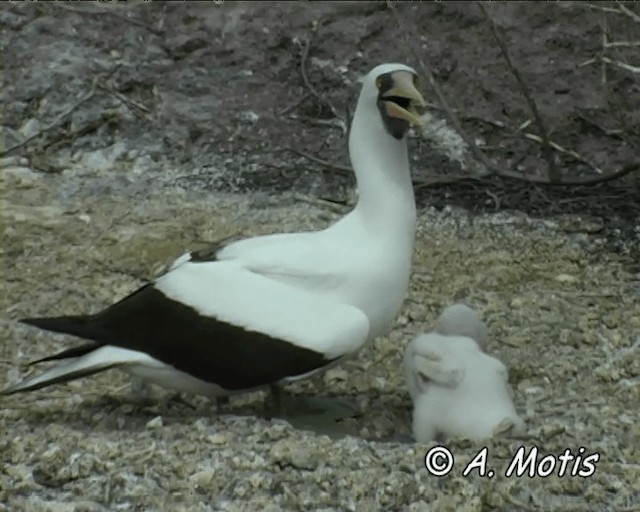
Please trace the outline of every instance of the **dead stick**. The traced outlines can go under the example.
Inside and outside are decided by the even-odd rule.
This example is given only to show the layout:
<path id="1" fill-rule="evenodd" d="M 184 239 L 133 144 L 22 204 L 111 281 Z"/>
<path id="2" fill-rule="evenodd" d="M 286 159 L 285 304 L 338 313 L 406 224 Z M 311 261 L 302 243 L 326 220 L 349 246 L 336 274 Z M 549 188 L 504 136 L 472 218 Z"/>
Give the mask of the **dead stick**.
<path id="1" fill-rule="evenodd" d="M 634 162 L 624 165 L 620 170 L 607 174 L 575 180 L 552 182 L 547 178 L 512 171 L 508 169 L 504 169 L 490 161 L 478 147 L 473 139 L 463 130 L 460 122 L 454 111 L 449 105 L 442 91 L 430 70 L 416 50 L 414 45 L 408 44 L 414 57 L 427 77 L 448 118 L 466 143 L 477 160 L 485 166 L 486 172 L 467 176 L 451 177 L 442 181 L 418 182 L 418 186 L 425 186 L 456 181 L 460 179 L 479 179 L 488 177 L 493 174 L 508 178 L 536 184 L 565 186 L 582 185 L 589 185 L 617 179 L 636 170 L 640 167 L 640 162 Z M 392 13 L 400 30 L 408 40 L 410 30 L 404 26 L 393 2 L 387 0 L 387 7 Z M 585 159 L 579 159 L 584 163 Z M 594 168 L 593 164 L 587 164 Z"/>
<path id="2" fill-rule="evenodd" d="M 98 88 L 107 92 L 113 96 L 117 99 L 122 103 L 129 107 L 135 107 L 134 113 L 139 114 L 138 110 L 146 113 L 150 113 L 150 109 L 144 105 L 138 102 L 127 97 L 123 94 L 116 90 L 106 85 L 98 84 Z"/>
<path id="3" fill-rule="evenodd" d="M 587 186 L 614 180 L 624 176 L 640 169 L 640 161 L 635 161 L 624 165 L 617 171 L 606 174 L 571 180 L 563 180 L 559 182 L 550 182 L 546 177 L 524 174 L 508 170 L 502 170 L 494 175 L 506 178 L 538 185 L 557 186 Z M 430 186 L 444 185 L 466 180 L 479 180 L 488 178 L 490 176 L 464 175 L 451 175 L 430 179 L 417 180 L 413 183 L 419 188 Z"/>
<path id="4" fill-rule="evenodd" d="M 162 31 L 148 25 L 133 18 L 120 14 L 120 11 L 124 8 L 117 6 L 103 8 L 100 6 L 95 6 L 98 8 L 94 8 L 87 5 L 86 8 L 81 7 L 77 7 L 70 5 L 66 5 L 62 3 L 55 3 L 56 7 L 79 14 L 98 15 L 102 14 L 111 15 L 128 23 L 144 28 L 152 33 L 156 35 L 162 35 Z"/>
<path id="5" fill-rule="evenodd" d="M 584 164 L 588 166 L 598 174 L 602 176 L 603 172 L 601 169 L 584 158 L 576 152 L 565 148 L 553 141 L 549 141 L 550 146 L 560 153 L 565 154 Z M 544 143 L 543 139 L 537 135 L 532 133 L 526 132 L 522 132 L 523 136 L 528 139 L 536 142 L 542 144 Z"/>
<path id="6" fill-rule="evenodd" d="M 327 106 L 335 118 L 342 120 L 333 106 L 325 97 L 318 92 L 309 79 L 307 72 L 307 65 L 310 48 L 314 33 L 315 33 L 315 28 L 306 39 L 303 48 L 300 65 L 301 76 L 305 85 L 316 99 Z"/>
<path id="7" fill-rule="evenodd" d="M 310 93 L 308 92 L 303 95 L 296 101 L 290 105 L 282 109 L 278 114 L 278 116 L 283 116 L 297 107 L 304 101 L 309 97 Z"/>
<path id="8" fill-rule="evenodd" d="M 5 150 L 0 151 L 0 156 L 3 156 L 20 148 L 25 146 L 35 139 L 47 132 L 55 128 L 79 107 L 92 98 L 95 94 L 96 82 L 94 82 L 91 89 L 88 93 L 81 97 L 81 99 L 69 108 L 56 117 L 51 123 L 26 139 L 16 144 Z"/>
<path id="9" fill-rule="evenodd" d="M 291 152 L 296 154 L 306 159 L 314 162 L 327 168 L 339 171 L 346 174 L 352 175 L 353 171 L 350 166 L 346 166 L 339 164 L 334 164 L 313 155 L 303 151 L 293 148 L 289 147 L 285 147 L 281 150 Z"/>
<path id="10" fill-rule="evenodd" d="M 475 157 L 486 169 L 485 172 L 476 174 L 477 177 L 486 177 L 493 173 L 499 173 L 497 168 L 476 145 L 475 140 L 466 133 L 463 129 L 461 123 L 446 99 L 442 90 L 436 81 L 430 68 L 416 51 L 414 43 L 406 45 L 411 51 L 416 61 L 420 66 L 423 73 L 427 78 L 440 103 L 445 111 L 449 120 L 468 146 Z M 405 36 L 408 41 L 407 32 L 396 10 L 396 7 L 393 2 L 387 0 L 387 6 L 392 13 L 395 19 L 399 29 Z"/>
<path id="11" fill-rule="evenodd" d="M 552 182 L 559 182 L 561 177 L 557 168 L 549 139 L 549 135 L 541 115 L 525 81 L 518 70 L 513 64 L 508 51 L 506 44 L 500 36 L 493 20 L 486 10 L 482 2 L 476 2 L 478 6 L 483 13 L 489 24 L 492 33 L 510 70 L 519 84 L 526 101 L 534 117 L 543 141 L 543 152 L 549 167 L 549 180 Z"/>
<path id="12" fill-rule="evenodd" d="M 613 42 L 608 42 L 605 44 L 605 48 L 619 48 L 636 47 L 640 47 L 640 41 L 611 41 Z"/>
<path id="13" fill-rule="evenodd" d="M 91 99 L 95 95 L 98 84 L 101 78 L 97 76 L 93 78 L 90 91 L 86 94 L 77 102 L 68 109 L 59 115 L 47 126 L 33 135 L 9 148 L 5 150 L 0 150 L 0 157 L 15 150 L 25 146 L 35 139 L 47 132 L 55 128 L 67 117 L 79 107 Z M 116 64 L 109 72 L 106 78 L 102 80 L 108 81 L 116 72 L 120 68 L 120 64 Z"/>
<path id="14" fill-rule="evenodd" d="M 618 4 L 618 8 L 620 12 L 628 16 L 635 21 L 635 22 L 640 23 L 640 15 L 637 14 L 632 11 L 622 4 Z"/>

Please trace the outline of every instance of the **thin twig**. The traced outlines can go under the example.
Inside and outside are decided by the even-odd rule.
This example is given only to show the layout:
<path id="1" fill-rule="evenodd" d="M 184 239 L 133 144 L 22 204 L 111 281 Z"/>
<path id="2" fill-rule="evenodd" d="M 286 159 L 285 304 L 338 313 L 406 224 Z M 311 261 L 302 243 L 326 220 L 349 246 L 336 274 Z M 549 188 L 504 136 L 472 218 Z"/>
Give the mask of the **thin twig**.
<path id="1" fill-rule="evenodd" d="M 510 70 L 520 86 L 523 95 L 535 119 L 535 121 L 543 141 L 543 152 L 549 167 L 549 178 L 551 182 L 559 182 L 561 177 L 556 165 L 549 138 L 549 134 L 541 115 L 525 81 L 518 70 L 514 65 L 510 57 L 506 44 L 500 36 L 497 28 L 493 20 L 486 10 L 482 2 L 475 2 L 483 13 L 489 24 L 492 33 Z"/>
<path id="2" fill-rule="evenodd" d="M 325 167 L 337 171 L 351 175 L 354 173 L 351 167 L 339 164 L 334 164 L 313 155 L 303 151 L 293 148 L 289 147 L 285 147 L 281 150 L 291 152 Z"/>
<path id="3" fill-rule="evenodd" d="M 598 5 L 593 5 L 589 3 L 585 3 L 581 4 L 579 2 L 578 6 L 582 6 L 583 8 L 587 8 L 593 10 L 597 10 L 603 12 L 611 13 L 616 14 L 624 14 L 621 10 L 613 8 L 600 6 Z"/>
<path id="4" fill-rule="evenodd" d="M 587 61 L 582 62 L 577 65 L 578 68 L 584 67 L 591 64 L 595 63 L 599 61 L 599 58 L 597 57 L 592 57 L 592 58 L 585 60 Z"/>
<path id="5" fill-rule="evenodd" d="M 578 63 L 578 67 L 582 67 L 599 62 L 609 64 L 620 68 L 635 74 L 636 73 L 640 73 L 640 67 L 630 65 L 622 62 L 616 61 L 604 56 L 598 56 L 589 59 L 579 64 Z"/>
<path id="6" fill-rule="evenodd" d="M 95 8 L 87 6 L 85 7 L 78 7 L 69 5 L 62 3 L 56 3 L 56 6 L 65 10 L 79 14 L 86 14 L 95 16 L 97 14 L 107 14 L 113 16 L 126 22 L 146 29 L 147 30 L 156 35 L 162 35 L 163 32 L 133 18 L 130 18 L 121 14 L 117 11 L 122 7 L 108 7 L 103 9 L 102 7 Z"/>
<path id="7" fill-rule="evenodd" d="M 640 41 L 619 41 L 615 42 L 608 42 L 605 44 L 605 48 L 616 48 L 623 47 L 621 48 L 636 47 L 640 47 Z"/>
<path id="8" fill-rule="evenodd" d="M 508 170 L 502 170 L 494 175 L 506 178 L 538 185 L 561 186 L 587 186 L 614 180 L 636 171 L 640 169 L 640 161 L 625 164 L 617 171 L 605 174 L 570 180 L 563 180 L 559 182 L 551 182 L 545 177 L 525 174 Z M 414 180 L 414 184 L 416 188 L 420 188 L 437 185 L 444 185 L 466 180 L 484 180 L 492 175 L 481 176 L 470 174 L 455 174 L 423 179 Z"/>
<path id="9" fill-rule="evenodd" d="M 282 109 L 278 114 L 279 117 L 283 116 L 289 112 L 297 107 L 310 96 L 311 92 L 308 92 L 303 95 L 296 101 L 290 105 Z"/>
<path id="10" fill-rule="evenodd" d="M 499 211 L 501 204 L 500 198 L 494 193 L 487 189 L 484 190 L 484 191 L 486 195 L 487 195 L 493 200 L 496 212 Z"/>
<path id="11" fill-rule="evenodd" d="M 464 119 L 475 120 L 482 122 L 495 127 L 513 132 L 517 134 L 521 134 L 523 137 L 541 144 L 543 143 L 542 138 L 535 134 L 523 131 L 530 123 L 526 122 L 519 126 L 515 131 L 504 123 L 500 121 L 477 116 L 463 116 Z M 599 174 L 603 174 L 603 170 L 573 150 L 567 149 L 550 139 L 549 143 L 553 149 L 560 153 L 565 154 L 586 165 Z M 620 131 L 608 131 L 601 127 L 592 123 L 608 135 L 620 133 Z M 588 122 L 591 122 L 580 114 L 579 113 L 580 118 Z"/>
<path id="12" fill-rule="evenodd" d="M 108 81 L 117 71 L 122 65 L 117 64 L 107 73 L 106 77 L 102 77 L 96 76 L 93 78 L 90 91 L 80 98 L 80 100 L 74 104 L 65 111 L 60 114 L 47 126 L 31 136 L 24 140 L 7 149 L 0 150 L 0 157 L 15 150 L 25 146 L 35 139 L 47 132 L 57 127 L 73 112 L 82 105 L 94 97 L 100 79 L 101 80 Z"/>
<path id="13" fill-rule="evenodd" d="M 5 150 L 0 150 L 0 156 L 3 156 L 25 146 L 45 133 L 57 127 L 72 113 L 78 108 L 92 98 L 95 94 L 96 90 L 97 78 L 93 82 L 91 89 L 74 104 L 55 118 L 52 122 L 45 127 L 29 137 Z"/>
<path id="14" fill-rule="evenodd" d="M 293 196 L 296 201 L 303 202 L 307 203 L 320 208 L 327 209 L 335 213 L 339 214 L 343 214 L 348 208 L 347 204 L 329 200 L 321 198 L 312 197 L 299 193 L 295 193 Z"/>
<path id="15" fill-rule="evenodd" d="M 616 171 L 601 175 L 572 180 L 566 180 L 556 183 L 547 183 L 551 185 L 570 186 L 592 185 L 618 179 L 624 176 L 640 169 L 640 161 L 634 161 L 626 164 Z M 543 181 L 538 181 L 538 183 L 546 183 Z"/>
<path id="16" fill-rule="evenodd" d="M 559 182 L 551 182 L 546 178 L 539 176 L 534 176 L 512 171 L 503 170 L 496 174 L 503 177 L 543 185 L 556 185 L 560 186 L 565 185 L 569 186 L 578 185 L 591 185 L 620 178 L 640 168 L 640 161 L 638 162 L 633 162 L 624 166 L 618 171 L 609 174 L 574 180 L 567 180 Z M 414 180 L 414 185 L 418 188 L 426 187 L 434 185 L 444 185 L 464 180 L 476 180 L 489 177 L 490 175 L 483 176 L 470 174 L 453 174 L 453 175 L 425 178 Z M 301 150 L 289 147 L 283 147 L 281 151 L 288 151 L 325 167 L 341 173 L 351 175 L 354 171 L 349 166 L 338 164 L 334 164 L 328 161 Z"/>
<path id="17" fill-rule="evenodd" d="M 551 147 L 560 153 L 568 155 L 586 165 L 592 169 L 600 175 L 604 174 L 603 173 L 602 169 L 601 169 L 584 158 L 579 154 L 573 150 L 569 150 L 561 146 L 555 142 L 550 140 L 549 143 Z M 528 139 L 536 142 L 542 144 L 544 143 L 543 139 L 537 135 L 532 133 L 527 132 L 523 132 L 523 136 Z"/>
<path id="18" fill-rule="evenodd" d="M 617 5 L 620 12 L 626 15 L 635 21 L 636 23 L 640 23 L 640 16 L 629 9 L 624 5 L 622 3 L 618 3 Z"/>
<path id="19" fill-rule="evenodd" d="M 323 126 L 327 126 L 339 129 L 343 135 L 346 135 L 346 128 L 345 123 L 341 120 L 336 118 L 326 119 L 322 119 L 304 116 L 291 115 L 290 118 L 303 120 L 308 123 L 314 125 Z"/>
<path id="20" fill-rule="evenodd" d="M 477 146 L 474 139 L 467 134 L 463 129 L 461 124 L 447 100 L 442 90 L 436 81 L 430 68 L 425 62 L 417 51 L 415 44 L 408 44 L 407 47 L 410 48 L 413 55 L 436 95 L 440 104 L 445 111 L 449 120 L 453 125 L 456 130 L 468 146 L 474 157 L 487 169 L 481 173 L 477 173 L 475 177 L 485 177 L 498 172 L 496 167 Z M 410 38 L 396 10 L 395 4 L 391 1 L 387 0 L 386 4 L 394 17 L 399 28 L 408 42 Z"/>
<path id="21" fill-rule="evenodd" d="M 607 29 L 607 24 L 606 15 L 603 14 L 601 23 L 602 35 L 602 52 L 601 54 L 603 57 L 607 47 L 608 40 Z M 601 82 L 606 88 L 607 80 L 608 82 L 607 67 L 603 60 L 601 63 Z"/>
<path id="22" fill-rule="evenodd" d="M 302 78 L 305 85 L 312 95 L 321 103 L 328 107 L 334 117 L 341 121 L 344 126 L 343 131 L 345 134 L 347 130 L 346 124 L 343 118 L 338 114 L 336 109 L 329 100 L 319 93 L 309 79 L 307 72 L 307 66 L 312 39 L 316 29 L 314 28 L 304 42 L 303 47 L 300 64 L 300 69 Z"/>
<path id="23" fill-rule="evenodd" d="M 606 136 L 619 136 L 623 134 L 625 130 L 619 129 L 610 129 L 603 126 L 597 122 L 591 119 L 578 109 L 576 111 L 576 115 L 579 119 L 603 132 Z"/>
<path id="24" fill-rule="evenodd" d="M 476 175 L 466 174 L 451 174 L 449 175 L 437 176 L 426 178 L 417 178 L 413 180 L 414 189 L 418 189 L 431 186 L 447 185 L 467 180 L 475 181 L 485 179 Z"/>
<path id="25" fill-rule="evenodd" d="M 134 112 L 138 114 L 137 110 L 147 113 L 147 114 L 152 111 L 146 106 L 127 97 L 118 91 L 106 85 L 98 84 L 97 87 L 107 92 L 113 96 L 121 102 L 126 105 L 135 107 Z"/>
<path id="26" fill-rule="evenodd" d="M 480 179 L 496 175 L 506 178 L 542 185 L 571 186 L 591 185 L 617 179 L 640 169 L 640 161 L 633 161 L 621 167 L 618 171 L 579 179 L 553 182 L 546 177 L 526 174 L 505 169 L 491 162 L 488 158 L 479 148 L 472 137 L 465 132 L 454 110 L 448 103 L 439 85 L 436 81 L 430 69 L 416 49 L 415 45 L 408 44 L 412 53 L 422 72 L 427 78 L 440 103 L 441 109 L 445 111 L 448 119 L 468 146 L 472 154 L 485 168 L 485 172 L 466 175 L 453 175 L 418 181 L 417 187 L 450 183 L 465 179 Z M 411 30 L 404 26 L 393 2 L 386 0 L 387 7 L 392 13 L 401 32 L 407 40 L 411 39 Z M 576 153 L 556 145 L 563 152 L 572 156 L 579 156 L 578 160 L 593 168 L 598 168 Z M 479 118 L 483 121 L 492 123 L 501 128 L 506 128 L 505 124 L 498 121 L 489 121 Z M 520 125 L 522 129 L 526 128 L 527 124 Z M 550 148 L 555 147 L 549 143 Z"/>
<path id="27" fill-rule="evenodd" d="M 600 58 L 602 62 L 612 65 L 630 72 L 635 74 L 640 72 L 640 67 L 631 65 L 621 62 L 613 60 L 604 56 Z"/>

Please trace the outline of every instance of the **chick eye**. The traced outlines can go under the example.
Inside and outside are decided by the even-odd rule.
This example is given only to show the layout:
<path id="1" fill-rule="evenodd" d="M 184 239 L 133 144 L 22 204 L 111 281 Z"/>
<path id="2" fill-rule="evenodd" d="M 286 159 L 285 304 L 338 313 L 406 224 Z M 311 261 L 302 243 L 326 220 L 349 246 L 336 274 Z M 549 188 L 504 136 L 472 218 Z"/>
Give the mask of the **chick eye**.
<path id="1" fill-rule="evenodd" d="M 380 89 L 381 85 L 382 85 L 382 81 L 381 77 L 377 77 L 379 78 L 376 78 L 375 84 L 378 89 Z"/>
<path id="2" fill-rule="evenodd" d="M 413 75 L 413 82 L 414 86 L 417 86 L 419 81 L 417 75 Z"/>

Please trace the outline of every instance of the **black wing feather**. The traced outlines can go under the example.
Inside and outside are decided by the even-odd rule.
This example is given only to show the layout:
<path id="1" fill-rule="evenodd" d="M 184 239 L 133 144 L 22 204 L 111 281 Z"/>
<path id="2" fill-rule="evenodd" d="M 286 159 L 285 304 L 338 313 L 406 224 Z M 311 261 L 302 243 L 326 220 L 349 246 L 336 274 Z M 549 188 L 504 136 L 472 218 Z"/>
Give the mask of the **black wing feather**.
<path id="1" fill-rule="evenodd" d="M 26 319 L 22 322 L 51 331 L 70 334 L 90 340 L 95 344 L 68 350 L 45 359 L 58 359 L 74 354 L 80 355 L 103 345 L 111 345 L 144 352 L 161 361 L 205 381 L 217 384 L 228 390 L 249 389 L 276 382 L 284 378 L 304 374 L 323 367 L 332 361 L 320 353 L 255 331 L 251 331 L 201 314 L 191 307 L 168 298 L 150 283 L 119 302 L 94 315 Z"/>

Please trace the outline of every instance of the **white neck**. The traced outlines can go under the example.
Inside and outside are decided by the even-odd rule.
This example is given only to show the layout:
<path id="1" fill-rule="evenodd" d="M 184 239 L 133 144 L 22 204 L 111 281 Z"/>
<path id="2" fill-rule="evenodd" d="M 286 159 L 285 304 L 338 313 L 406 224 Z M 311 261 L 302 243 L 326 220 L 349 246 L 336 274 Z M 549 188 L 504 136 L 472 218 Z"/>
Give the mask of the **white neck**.
<path id="1" fill-rule="evenodd" d="M 399 140 L 391 136 L 384 128 L 380 114 L 377 109 L 365 104 L 365 100 L 361 97 L 355 112 L 349 138 L 349 151 L 352 165 L 356 176 L 358 192 L 358 202 L 353 214 L 360 216 L 368 227 L 376 230 L 389 229 L 403 231 L 409 228 L 412 240 L 415 228 L 416 212 L 415 203 L 409 167 L 407 144 L 405 139 Z"/>

